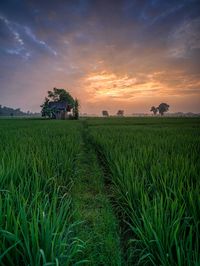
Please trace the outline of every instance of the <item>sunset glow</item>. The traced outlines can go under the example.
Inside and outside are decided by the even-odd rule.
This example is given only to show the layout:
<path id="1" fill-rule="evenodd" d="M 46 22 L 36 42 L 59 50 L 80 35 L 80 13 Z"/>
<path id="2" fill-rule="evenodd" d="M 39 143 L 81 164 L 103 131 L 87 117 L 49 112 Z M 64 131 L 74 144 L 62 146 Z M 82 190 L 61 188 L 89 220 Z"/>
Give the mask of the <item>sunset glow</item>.
<path id="1" fill-rule="evenodd" d="M 110 74 L 103 72 L 99 74 L 91 74 L 86 80 L 88 83 L 88 87 L 89 87 L 88 91 L 93 99 L 97 101 L 109 97 L 116 99 L 130 102 L 134 98 L 138 96 L 151 96 L 154 94 L 158 96 L 162 94 L 163 85 L 155 78 L 161 73 L 154 73 L 151 75 L 147 75 L 147 80 L 141 80 L 137 78 L 126 76 L 128 75 L 122 76 L 118 76 L 115 74 Z"/>
<path id="2" fill-rule="evenodd" d="M 20 107 L 24 110 L 40 111 L 40 105 L 47 91 L 55 87 L 67 89 L 75 97 L 79 98 L 81 105 L 81 112 L 100 114 L 102 109 L 108 109 L 111 113 L 115 113 L 116 109 L 123 108 L 126 113 L 143 112 L 149 112 L 150 105 L 156 105 L 163 101 L 167 101 L 171 106 L 170 111 L 200 112 L 200 12 L 200 6 L 199 1 L 134 1 L 130 0 L 118 1 L 30 1 L 1 1 L 0 6 L 0 77 L 1 81 L 0 92 L 0 104 L 16 107 Z"/>

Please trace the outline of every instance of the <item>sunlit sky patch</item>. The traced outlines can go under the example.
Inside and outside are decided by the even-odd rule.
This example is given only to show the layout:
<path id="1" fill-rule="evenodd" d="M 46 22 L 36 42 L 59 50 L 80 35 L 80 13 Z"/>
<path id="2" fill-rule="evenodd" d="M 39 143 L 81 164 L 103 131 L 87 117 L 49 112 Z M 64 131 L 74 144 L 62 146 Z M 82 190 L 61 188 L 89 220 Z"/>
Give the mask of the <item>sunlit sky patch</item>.
<path id="1" fill-rule="evenodd" d="M 38 1 L 34 0 L 0 0 L 0 104 L 9 106 L 20 107 L 24 110 L 40 111 L 40 105 L 48 90 L 56 86 L 67 89 L 80 100 L 82 112 L 99 114 L 102 109 L 107 109 L 112 113 L 116 113 L 117 109 L 124 109 L 126 113 L 141 112 L 148 112 L 151 105 L 156 105 L 166 100 L 171 106 L 171 111 L 186 111 L 200 112 L 200 0 L 171 0 L 167 1 L 155 0 L 82 0 L 55 1 L 51 0 Z"/>

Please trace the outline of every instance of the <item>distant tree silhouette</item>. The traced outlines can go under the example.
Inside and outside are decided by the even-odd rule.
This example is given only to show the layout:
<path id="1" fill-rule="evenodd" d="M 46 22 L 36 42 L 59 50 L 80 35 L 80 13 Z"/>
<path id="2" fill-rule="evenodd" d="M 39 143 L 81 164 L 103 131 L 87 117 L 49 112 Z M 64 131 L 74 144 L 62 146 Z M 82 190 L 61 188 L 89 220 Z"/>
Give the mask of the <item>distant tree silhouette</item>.
<path id="1" fill-rule="evenodd" d="M 156 115 L 158 111 L 158 108 L 154 106 L 152 106 L 150 110 L 152 112 L 153 112 L 154 115 Z"/>
<path id="2" fill-rule="evenodd" d="M 108 111 L 107 110 L 103 110 L 102 113 L 102 114 L 104 117 L 108 117 L 109 115 Z"/>
<path id="3" fill-rule="evenodd" d="M 118 110 L 117 115 L 118 116 L 123 116 L 124 114 L 124 110 Z"/>
<path id="4" fill-rule="evenodd" d="M 14 109 L 13 108 L 0 105 L 0 116 L 27 116 L 28 114 L 28 113 L 21 111 L 20 108 Z"/>
<path id="5" fill-rule="evenodd" d="M 159 112 L 159 113 L 162 117 L 164 114 L 164 113 L 168 111 L 170 106 L 166 103 L 161 103 L 157 108 Z"/>

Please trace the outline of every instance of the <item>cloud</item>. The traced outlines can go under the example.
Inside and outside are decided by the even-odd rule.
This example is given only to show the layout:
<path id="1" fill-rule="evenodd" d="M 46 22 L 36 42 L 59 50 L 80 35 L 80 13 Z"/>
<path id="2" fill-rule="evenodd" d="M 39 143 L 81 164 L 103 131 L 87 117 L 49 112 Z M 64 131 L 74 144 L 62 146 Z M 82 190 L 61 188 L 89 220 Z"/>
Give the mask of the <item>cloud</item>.
<path id="1" fill-rule="evenodd" d="M 132 76 L 124 75 L 120 76 L 114 73 L 109 73 L 105 71 L 98 73 L 91 73 L 85 80 L 85 85 L 87 93 L 90 95 L 89 101 L 94 103 L 96 102 L 108 100 L 125 102 L 129 102 L 133 99 L 137 97 L 156 97 L 165 95 L 172 96 L 183 96 L 187 94 L 199 96 L 200 92 L 200 82 L 197 76 L 188 77 L 187 74 L 181 71 L 171 71 L 167 71 L 154 72 L 145 76 L 143 74 L 139 74 Z"/>
<path id="2" fill-rule="evenodd" d="M 186 57 L 190 56 L 192 51 L 196 49 L 200 49 L 200 33 L 199 35 L 200 29 L 200 17 L 196 19 L 183 21 L 171 34 L 169 37 L 170 46 L 169 55 L 176 58 L 182 57 Z"/>
<path id="3" fill-rule="evenodd" d="M 29 27 L 13 22 L 9 20 L 4 16 L 0 15 L 0 19 L 4 24 L 8 30 L 8 34 L 11 34 L 13 38 L 13 42 L 11 39 L 9 44 L 10 48 L 6 48 L 5 50 L 8 54 L 15 55 L 19 55 L 24 58 L 28 60 L 31 55 L 31 53 L 39 48 L 43 48 L 47 51 L 55 56 L 57 55 L 57 52 L 44 41 L 37 38 L 36 36 Z"/>
<path id="4" fill-rule="evenodd" d="M 25 26 L 24 29 L 24 30 L 27 35 L 32 41 L 40 46 L 44 47 L 47 50 L 55 56 L 57 55 L 57 52 L 44 41 L 41 40 L 36 37 L 36 36 L 29 27 Z"/>
<path id="5" fill-rule="evenodd" d="M 8 30 L 11 35 L 12 35 L 13 40 L 12 45 L 13 47 L 11 48 L 7 48 L 4 50 L 10 54 L 12 54 L 21 55 L 25 49 L 24 44 L 24 42 L 19 33 L 15 29 L 13 23 L 12 23 L 5 17 L 1 15 L 0 16 L 0 21 L 2 21 Z"/>

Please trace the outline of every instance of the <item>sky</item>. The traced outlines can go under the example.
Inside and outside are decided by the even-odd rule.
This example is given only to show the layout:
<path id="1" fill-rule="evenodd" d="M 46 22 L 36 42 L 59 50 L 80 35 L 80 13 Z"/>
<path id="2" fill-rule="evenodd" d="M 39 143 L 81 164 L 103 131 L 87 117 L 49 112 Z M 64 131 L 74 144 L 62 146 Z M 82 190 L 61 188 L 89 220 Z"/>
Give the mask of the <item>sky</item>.
<path id="1" fill-rule="evenodd" d="M 128 114 L 141 112 L 148 113 L 152 105 L 158 106 L 162 102 L 169 103 L 171 112 L 200 112 L 200 0 L 64 0 L 41 0 L 0 0 L 0 104 L 28 111 L 39 112 L 42 102 L 48 91 L 55 87 L 67 89 L 73 96 L 79 99 L 82 113 L 95 114 L 100 114 L 102 110 L 107 110 L 114 115 L 118 109 L 123 109 Z"/>

